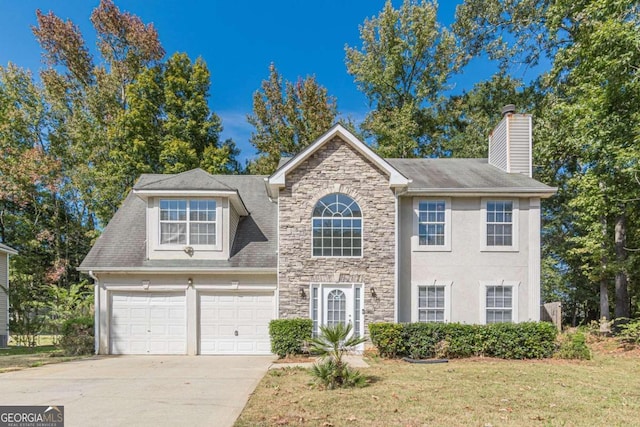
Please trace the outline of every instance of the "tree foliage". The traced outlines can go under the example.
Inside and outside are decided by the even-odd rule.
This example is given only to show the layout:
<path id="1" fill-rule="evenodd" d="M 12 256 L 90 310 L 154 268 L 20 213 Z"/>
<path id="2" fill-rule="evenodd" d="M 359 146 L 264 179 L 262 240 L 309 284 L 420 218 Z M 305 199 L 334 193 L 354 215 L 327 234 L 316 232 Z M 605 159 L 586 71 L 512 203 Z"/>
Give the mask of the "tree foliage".
<path id="1" fill-rule="evenodd" d="M 51 144 L 65 161 L 64 174 L 92 215 L 103 225 L 109 220 L 140 173 L 175 173 L 201 166 L 212 172 L 233 172 L 238 169 L 235 157 L 238 153 L 232 140 L 220 143 L 219 134 L 222 129 L 220 119 L 209 108 L 210 73 L 204 61 L 200 58 L 193 62 L 186 54 L 176 53 L 163 63 L 164 52 L 153 24 L 144 24 L 138 17 L 119 10 L 111 0 L 102 0 L 90 17 L 97 36 L 99 58 L 92 57 L 77 26 L 50 13 L 37 12 L 38 25 L 32 29 L 43 49 L 47 66 L 41 76 L 55 119 L 50 138 Z"/>
<path id="2" fill-rule="evenodd" d="M 362 127 L 369 136 L 373 136 L 378 152 L 384 157 L 409 157 L 438 155 L 442 152 L 431 139 L 436 130 L 437 107 L 449 80 L 461 64 L 453 35 L 437 21 L 437 3 L 425 0 L 418 2 L 405 0 L 398 10 L 388 0 L 378 16 L 366 20 L 360 28 L 361 48 L 346 47 L 346 61 L 348 73 L 352 75 L 359 88 L 367 97 L 374 110 L 367 115 Z"/>
<path id="3" fill-rule="evenodd" d="M 269 77 L 262 82 L 261 89 L 253 94 L 253 113 L 247 117 L 248 122 L 256 128 L 249 139 L 260 155 L 249 167 L 250 173 L 270 174 L 275 170 L 281 157 L 295 155 L 329 129 L 337 115 L 336 99 L 328 95 L 327 89 L 318 84 L 314 76 L 298 79 L 295 83 L 284 81 L 273 63 L 269 66 Z"/>

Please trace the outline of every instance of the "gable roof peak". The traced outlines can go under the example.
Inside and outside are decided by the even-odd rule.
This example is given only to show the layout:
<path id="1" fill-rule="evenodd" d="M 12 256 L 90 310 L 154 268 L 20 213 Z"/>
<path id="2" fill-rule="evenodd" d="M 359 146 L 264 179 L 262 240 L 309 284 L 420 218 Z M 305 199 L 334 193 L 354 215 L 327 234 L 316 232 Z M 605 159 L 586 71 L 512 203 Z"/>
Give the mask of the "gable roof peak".
<path id="1" fill-rule="evenodd" d="M 388 162 L 377 154 L 366 144 L 358 139 L 352 132 L 347 129 L 340 123 L 336 123 L 321 136 L 295 156 L 289 161 L 279 167 L 267 180 L 272 196 L 277 194 L 277 189 L 284 187 L 286 180 L 286 175 L 305 161 L 321 147 L 330 141 L 336 136 L 349 145 L 383 171 L 389 176 L 389 185 L 391 188 L 402 187 L 406 187 L 411 181 Z"/>

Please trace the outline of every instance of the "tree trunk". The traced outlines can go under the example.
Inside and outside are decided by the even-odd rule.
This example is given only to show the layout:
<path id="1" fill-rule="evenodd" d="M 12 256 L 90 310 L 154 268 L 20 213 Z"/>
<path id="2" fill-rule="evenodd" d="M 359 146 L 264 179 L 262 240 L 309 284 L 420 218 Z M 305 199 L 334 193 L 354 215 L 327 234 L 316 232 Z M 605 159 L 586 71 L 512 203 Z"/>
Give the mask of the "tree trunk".
<path id="1" fill-rule="evenodd" d="M 600 319 L 605 318 L 606 320 L 610 320 L 610 313 L 608 289 L 608 281 L 606 275 L 607 261 L 605 244 L 607 237 L 607 222 L 605 217 L 602 215 L 600 220 L 602 229 L 603 241 L 602 245 L 603 247 L 603 254 L 600 261 L 601 263 L 600 294 Z"/>
<path id="2" fill-rule="evenodd" d="M 626 244 L 626 217 L 623 212 L 616 218 L 615 231 L 615 246 L 616 260 L 618 265 L 616 269 L 615 284 L 615 318 L 630 318 L 630 302 L 628 293 L 627 278 L 625 263 L 627 256 L 625 248 Z"/>

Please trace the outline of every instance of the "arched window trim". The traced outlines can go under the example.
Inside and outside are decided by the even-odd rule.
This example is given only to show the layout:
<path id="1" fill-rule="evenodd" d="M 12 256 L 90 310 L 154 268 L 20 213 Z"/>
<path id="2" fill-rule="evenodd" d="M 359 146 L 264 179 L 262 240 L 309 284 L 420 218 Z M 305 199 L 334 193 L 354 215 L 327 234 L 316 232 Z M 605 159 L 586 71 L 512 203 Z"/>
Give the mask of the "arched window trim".
<path id="1" fill-rule="evenodd" d="M 312 256 L 317 257 L 362 257 L 362 212 L 358 203 L 349 195 L 342 193 L 331 193 L 321 198 L 314 207 L 312 214 Z"/>

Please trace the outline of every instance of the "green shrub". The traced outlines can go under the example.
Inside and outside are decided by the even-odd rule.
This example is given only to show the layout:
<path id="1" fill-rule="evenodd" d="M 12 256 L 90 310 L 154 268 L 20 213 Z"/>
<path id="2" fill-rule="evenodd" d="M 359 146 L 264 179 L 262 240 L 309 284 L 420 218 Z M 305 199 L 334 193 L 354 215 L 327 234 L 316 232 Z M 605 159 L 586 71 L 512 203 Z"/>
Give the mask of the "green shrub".
<path id="1" fill-rule="evenodd" d="M 59 344 L 65 355 L 69 356 L 94 354 L 94 318 L 89 316 L 83 316 L 69 319 L 63 323 L 61 330 L 62 334 Z"/>
<path id="2" fill-rule="evenodd" d="M 377 347 L 379 354 L 388 357 L 408 357 L 416 359 L 439 357 L 459 358 L 477 355 L 510 359 L 544 358 L 552 355 L 555 348 L 556 328 L 550 323 L 525 322 L 521 323 L 500 323 L 488 325 L 471 325 L 452 323 L 370 324 L 370 331 L 373 344 Z"/>
<path id="3" fill-rule="evenodd" d="M 640 345 L 640 319 L 631 320 L 629 319 L 624 319 L 627 321 L 616 323 L 617 334 L 617 338 L 625 344 Z"/>
<path id="4" fill-rule="evenodd" d="M 367 378 L 359 371 L 351 368 L 346 364 L 338 364 L 333 358 L 327 358 L 313 365 L 311 369 L 312 376 L 316 378 L 317 382 L 328 389 L 363 387 L 367 384 Z"/>
<path id="5" fill-rule="evenodd" d="M 303 343 L 311 339 L 312 335 L 312 319 L 295 318 L 293 319 L 280 319 L 272 320 L 269 325 L 269 331 L 271 339 L 271 352 L 282 358 L 288 355 L 299 354 L 303 353 Z"/>
<path id="6" fill-rule="evenodd" d="M 380 356 L 392 358 L 404 353 L 402 338 L 402 331 L 403 325 L 394 323 L 371 323 L 369 326 L 370 337 L 372 342 L 377 349 Z"/>
<path id="7" fill-rule="evenodd" d="M 436 353 L 436 347 L 440 341 L 444 341 L 447 337 L 445 329 L 446 325 L 437 323 L 411 323 L 403 325 L 402 336 L 404 342 L 407 350 L 407 356 L 414 359 L 419 359 L 434 358 Z"/>
<path id="8" fill-rule="evenodd" d="M 591 359 L 591 352 L 586 343 L 586 338 L 584 333 L 580 332 L 576 332 L 574 333 L 568 333 L 561 337 L 558 351 L 556 353 L 556 357 L 563 359 L 576 359 L 587 360 Z"/>
<path id="9" fill-rule="evenodd" d="M 359 371 L 351 369 L 343 359 L 344 354 L 354 350 L 359 345 L 367 340 L 363 337 L 358 337 L 351 335 L 352 327 L 351 323 L 346 325 L 341 323 L 331 326 L 320 326 L 320 335 L 311 339 L 311 352 L 322 357 L 322 361 L 313 365 L 311 370 L 311 374 L 320 384 L 328 389 L 354 387 L 360 387 L 366 385 L 366 377 L 362 375 Z"/>

